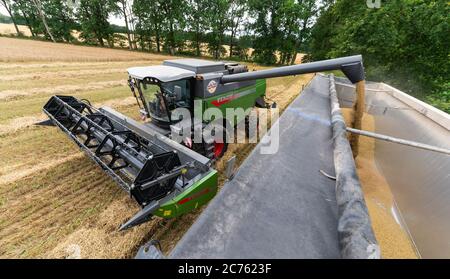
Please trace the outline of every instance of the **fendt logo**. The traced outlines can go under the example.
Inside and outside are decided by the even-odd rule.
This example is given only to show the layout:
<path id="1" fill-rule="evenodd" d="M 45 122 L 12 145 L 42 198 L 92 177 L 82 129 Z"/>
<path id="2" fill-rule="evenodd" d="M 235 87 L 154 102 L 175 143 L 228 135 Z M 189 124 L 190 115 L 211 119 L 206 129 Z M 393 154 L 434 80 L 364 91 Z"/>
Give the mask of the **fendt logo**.
<path id="1" fill-rule="evenodd" d="M 217 82 L 214 80 L 212 80 L 208 83 L 207 88 L 208 92 L 211 94 L 215 93 L 215 92 L 217 88 Z"/>

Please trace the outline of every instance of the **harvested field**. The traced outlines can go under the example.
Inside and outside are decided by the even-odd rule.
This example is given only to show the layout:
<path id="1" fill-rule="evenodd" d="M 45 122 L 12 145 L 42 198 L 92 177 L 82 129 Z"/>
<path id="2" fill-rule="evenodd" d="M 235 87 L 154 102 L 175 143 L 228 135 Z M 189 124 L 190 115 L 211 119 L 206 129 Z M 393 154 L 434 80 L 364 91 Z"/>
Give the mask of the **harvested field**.
<path id="1" fill-rule="evenodd" d="M 168 252 L 194 221 L 202 209 L 170 221 L 158 219 L 124 232 L 118 232 L 117 228 L 140 209 L 100 168 L 83 155 L 75 144 L 56 128 L 32 125 L 37 121 L 45 120 L 45 116 L 41 113 L 42 107 L 52 94 L 64 94 L 89 99 L 95 106 L 108 105 L 129 116 L 138 118 L 138 108 L 126 84 L 126 68 L 130 66 L 160 64 L 167 56 L 118 50 L 57 44 L 10 38 L 0 38 L 0 68 L 0 157 L 2 161 L 0 168 L 0 258 L 126 258 L 133 257 L 139 246 L 152 238 L 161 240 L 164 251 Z M 278 103 L 280 109 L 284 108 L 298 95 L 302 85 L 308 82 L 313 75 L 268 79 L 268 96 Z M 241 163 L 252 149 L 255 144 L 233 144 L 216 166 L 219 171 L 224 170 L 224 162 L 233 155 L 237 155 L 237 164 Z M 220 185 L 225 180 L 220 175 Z M 254 65 L 250 68 L 260 68 Z"/>

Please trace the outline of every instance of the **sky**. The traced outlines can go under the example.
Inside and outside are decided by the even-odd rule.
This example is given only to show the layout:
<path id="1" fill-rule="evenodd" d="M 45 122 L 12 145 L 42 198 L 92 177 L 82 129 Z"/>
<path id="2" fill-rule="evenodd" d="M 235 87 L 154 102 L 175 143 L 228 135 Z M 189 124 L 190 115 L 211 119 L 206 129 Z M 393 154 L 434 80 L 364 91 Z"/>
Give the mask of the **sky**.
<path id="1" fill-rule="evenodd" d="M 109 21 L 112 25 L 113 24 L 120 26 L 125 26 L 125 23 L 123 18 L 115 16 L 111 16 L 109 17 Z"/>
<path id="2" fill-rule="evenodd" d="M 0 14 L 9 16 L 7 12 L 5 7 L 4 6 L 0 6 Z"/>

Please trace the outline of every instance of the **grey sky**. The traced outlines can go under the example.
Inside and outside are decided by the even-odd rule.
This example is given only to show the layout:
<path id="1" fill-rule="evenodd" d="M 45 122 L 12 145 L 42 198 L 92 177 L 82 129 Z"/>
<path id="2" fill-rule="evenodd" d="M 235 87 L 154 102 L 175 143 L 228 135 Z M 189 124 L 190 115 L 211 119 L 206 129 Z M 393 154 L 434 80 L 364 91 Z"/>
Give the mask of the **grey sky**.
<path id="1" fill-rule="evenodd" d="M 0 5 L 0 14 L 7 15 L 8 15 L 8 14 L 4 6 Z"/>
<path id="2" fill-rule="evenodd" d="M 109 18 L 109 22 L 113 24 L 121 26 L 125 26 L 124 19 L 119 17 L 114 16 L 110 16 Z"/>

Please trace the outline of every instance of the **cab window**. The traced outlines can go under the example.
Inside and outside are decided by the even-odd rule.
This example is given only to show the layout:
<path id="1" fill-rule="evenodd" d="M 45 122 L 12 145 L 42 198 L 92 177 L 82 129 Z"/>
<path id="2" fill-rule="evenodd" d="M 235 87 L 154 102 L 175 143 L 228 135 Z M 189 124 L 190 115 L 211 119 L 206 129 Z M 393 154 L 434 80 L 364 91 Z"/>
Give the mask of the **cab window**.
<path id="1" fill-rule="evenodd" d="M 189 108 L 191 100 L 190 93 L 190 82 L 187 80 L 177 80 L 179 81 L 166 82 L 161 84 L 161 86 L 169 100 L 168 101 L 170 104 L 170 110 L 180 107 Z"/>

